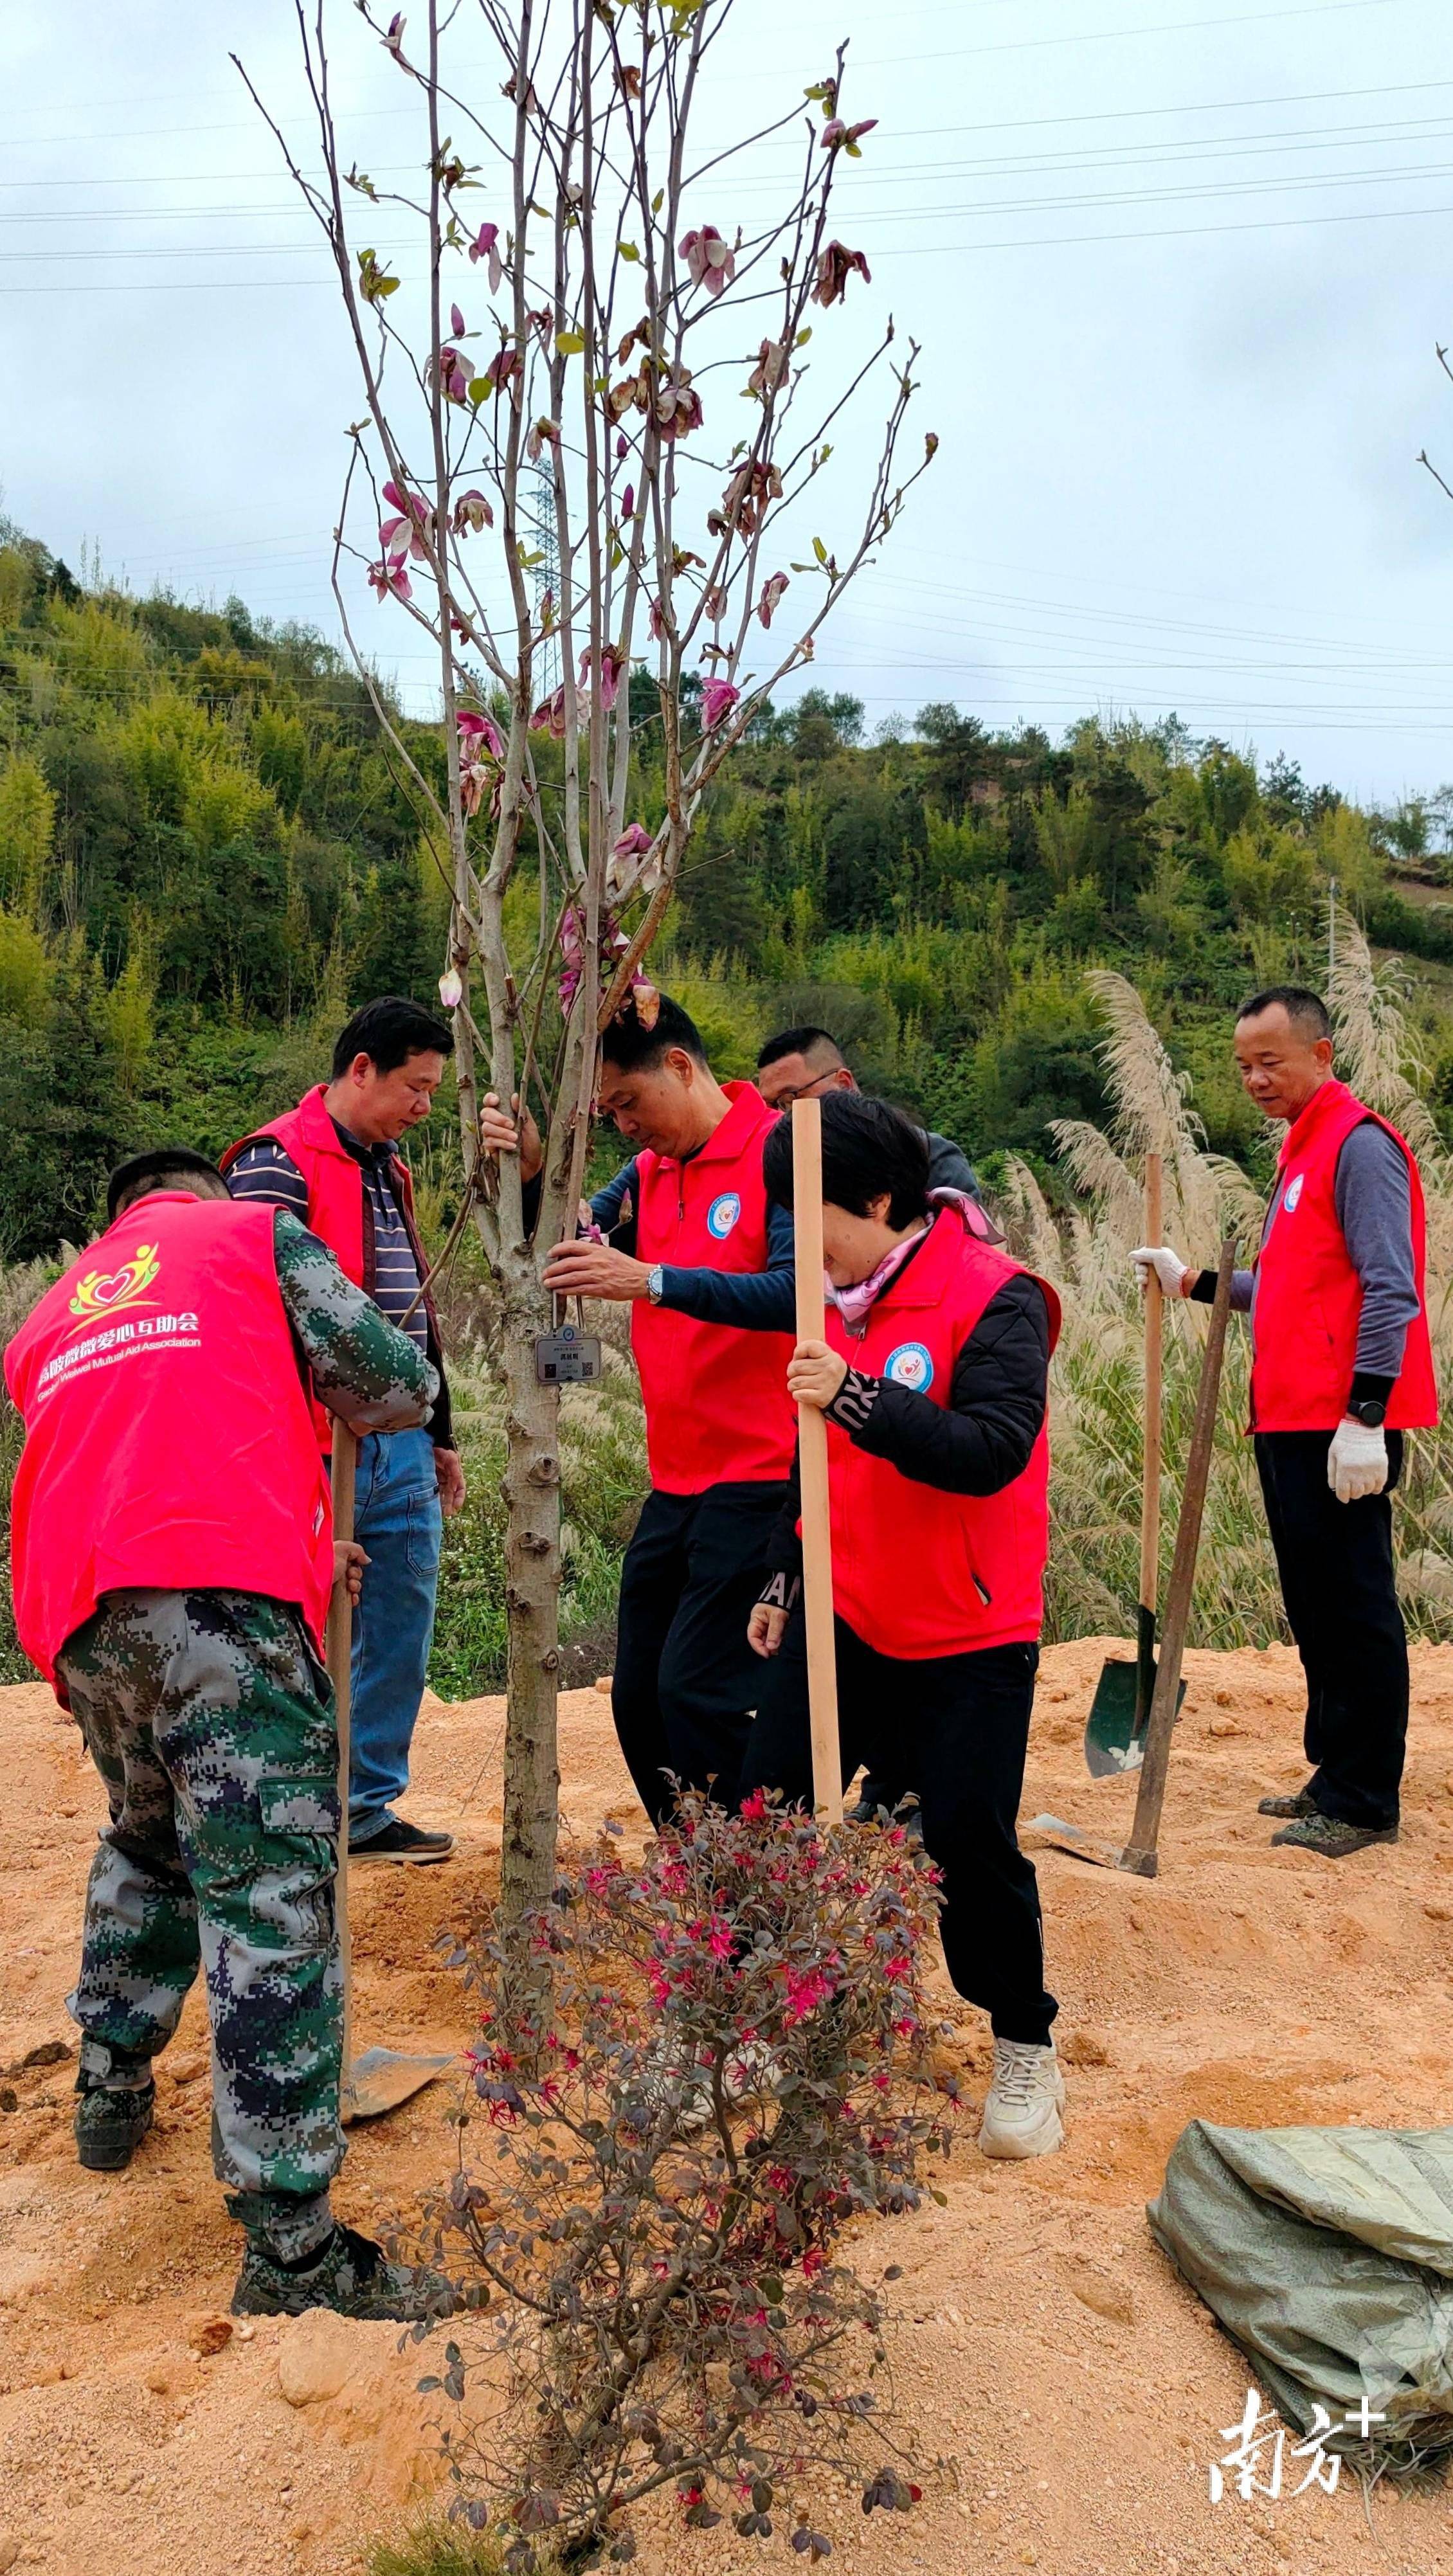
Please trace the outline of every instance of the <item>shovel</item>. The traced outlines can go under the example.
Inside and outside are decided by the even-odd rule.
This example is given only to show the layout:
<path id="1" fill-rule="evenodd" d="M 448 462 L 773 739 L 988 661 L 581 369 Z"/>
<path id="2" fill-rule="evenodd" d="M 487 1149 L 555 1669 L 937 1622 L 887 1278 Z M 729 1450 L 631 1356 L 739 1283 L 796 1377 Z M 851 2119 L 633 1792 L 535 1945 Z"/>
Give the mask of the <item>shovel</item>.
<path id="1" fill-rule="evenodd" d="M 1139 1599 L 1136 1661 L 1113 1657 L 1104 1664 L 1086 1725 L 1084 1747 L 1088 1769 L 1095 1778 L 1118 1776 L 1141 1765 L 1156 1673 L 1155 1640 L 1158 1576 L 1162 1434 L 1162 1355 L 1163 1291 L 1153 1270 L 1146 1285 L 1144 1329 L 1145 1428 L 1144 1433 Z M 1159 1153 L 1146 1154 L 1144 1201 L 1144 1242 L 1158 1244 L 1162 1227 L 1162 1162 Z"/>
<path id="2" fill-rule="evenodd" d="M 821 1409 L 801 1402 L 798 1407 L 803 1575 L 814 1807 L 819 1823 L 834 1827 L 843 1824 L 843 1807 L 833 1599 L 827 1425 Z M 795 1243 L 796 1332 L 799 1340 L 824 1338 L 825 1330 L 820 1102 L 798 1098 L 791 1109 Z"/>
<path id="3" fill-rule="evenodd" d="M 373 2046 L 355 2060 L 352 2053 L 352 1975 L 348 1893 L 348 1819 L 349 1815 L 352 1606 L 345 1581 L 334 1586 L 328 1625 L 328 1663 L 334 1687 L 339 1747 L 339 1787 L 341 1814 L 336 1883 L 335 1908 L 343 1981 L 343 2036 L 340 2117 L 344 2125 L 381 2116 L 407 2100 L 451 2066 L 449 2055 L 413 2055 Z M 353 1431 L 336 1418 L 333 1425 L 332 1476 L 334 1537 L 346 1542 L 353 1537 L 357 1443 Z"/>
<path id="4" fill-rule="evenodd" d="M 1093 1864 L 1151 1878 L 1158 1874 L 1158 1840 L 1173 1728 L 1182 1693 L 1180 1678 L 1212 1452 L 1235 1250 L 1234 1237 L 1222 1245 L 1214 1304 L 1201 1372 L 1168 1593 L 1163 1639 L 1156 1673 L 1131 1834 L 1125 1846 L 1116 1846 L 1048 1813 L 1029 1820 L 1024 1830 Z"/>

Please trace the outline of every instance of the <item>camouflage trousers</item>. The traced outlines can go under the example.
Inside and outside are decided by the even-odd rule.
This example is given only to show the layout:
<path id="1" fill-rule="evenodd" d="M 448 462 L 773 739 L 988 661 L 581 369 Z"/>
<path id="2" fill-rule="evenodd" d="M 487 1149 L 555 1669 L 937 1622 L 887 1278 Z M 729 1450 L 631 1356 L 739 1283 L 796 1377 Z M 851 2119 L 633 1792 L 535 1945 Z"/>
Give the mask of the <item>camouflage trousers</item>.
<path id="1" fill-rule="evenodd" d="M 333 1901 L 338 1839 L 337 1740 L 329 1683 L 289 1605 L 239 1592 L 113 1591 L 65 1645 L 57 1663 L 76 1718 L 107 1791 L 111 1815 L 89 1875 L 80 1980 L 68 2006 L 81 2031 L 81 2087 L 139 2084 L 174 2031 L 200 1965 L 205 1974 L 212 2039 L 214 2168 L 242 2222 L 299 2251 L 328 2230 L 327 2187 L 345 2151 L 339 2119 L 343 1987 Z"/>

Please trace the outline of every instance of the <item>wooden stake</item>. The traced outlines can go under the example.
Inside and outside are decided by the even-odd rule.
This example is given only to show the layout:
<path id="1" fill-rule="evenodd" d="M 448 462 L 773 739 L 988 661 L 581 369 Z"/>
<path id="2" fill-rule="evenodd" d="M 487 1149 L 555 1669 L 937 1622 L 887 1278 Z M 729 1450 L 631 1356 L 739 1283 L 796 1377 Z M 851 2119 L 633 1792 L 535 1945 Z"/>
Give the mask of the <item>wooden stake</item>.
<path id="1" fill-rule="evenodd" d="M 804 1598 L 815 1813 L 826 1826 L 841 1825 L 843 1809 L 836 1673 L 826 1421 L 817 1406 L 798 1404 Z M 817 1099 L 797 1099 L 792 1106 L 794 1236 L 797 1340 L 825 1340 L 822 1231 L 821 1111 Z"/>
<path id="2" fill-rule="evenodd" d="M 1157 1609 L 1162 1443 L 1163 1290 L 1153 1267 L 1149 1272 L 1145 1296 L 1144 1331 L 1144 1433 L 1139 1604 L 1137 1643 L 1138 1675 L 1135 1733 L 1140 1736 L 1148 1722 L 1154 1680 L 1155 1618 Z M 1162 1231 L 1162 1158 L 1157 1152 L 1146 1154 L 1143 1241 L 1148 1245 L 1159 1245 Z"/>
<path id="3" fill-rule="evenodd" d="M 1200 1378 L 1155 1684 L 1130 1838 L 1119 1858 L 1119 1868 L 1149 1878 L 1157 1874 L 1158 1839 L 1204 1505 L 1209 1478 L 1235 1253 L 1235 1238 L 1229 1236 L 1222 1246 L 1215 1298 Z"/>
<path id="4" fill-rule="evenodd" d="M 352 1605 L 346 1581 L 338 1581 L 333 1589 L 327 1633 L 328 1662 L 334 1689 L 339 1751 L 339 1791 L 341 1815 L 335 1888 L 335 1911 L 343 1985 L 343 2081 L 346 2092 L 352 2066 L 352 1977 L 348 1893 L 348 1842 L 349 1838 Z M 332 1483 L 334 1539 L 340 1543 L 353 1540 L 358 1439 L 351 1429 L 335 1417 L 332 1426 Z"/>

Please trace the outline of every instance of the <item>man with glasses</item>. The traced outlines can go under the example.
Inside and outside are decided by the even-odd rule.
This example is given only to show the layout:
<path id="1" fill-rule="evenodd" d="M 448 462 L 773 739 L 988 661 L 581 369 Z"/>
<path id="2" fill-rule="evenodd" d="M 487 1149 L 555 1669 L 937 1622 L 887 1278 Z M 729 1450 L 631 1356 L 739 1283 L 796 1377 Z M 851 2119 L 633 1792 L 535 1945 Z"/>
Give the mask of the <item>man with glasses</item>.
<path id="1" fill-rule="evenodd" d="M 856 1091 L 859 1086 L 835 1039 L 824 1029 L 806 1025 L 789 1028 L 770 1038 L 759 1051 L 757 1087 L 770 1107 L 785 1112 L 797 1098 L 821 1097 L 834 1090 Z M 927 1129 L 930 1189 L 952 1189 L 977 1199 L 980 1194 L 976 1175 L 958 1143 Z"/>

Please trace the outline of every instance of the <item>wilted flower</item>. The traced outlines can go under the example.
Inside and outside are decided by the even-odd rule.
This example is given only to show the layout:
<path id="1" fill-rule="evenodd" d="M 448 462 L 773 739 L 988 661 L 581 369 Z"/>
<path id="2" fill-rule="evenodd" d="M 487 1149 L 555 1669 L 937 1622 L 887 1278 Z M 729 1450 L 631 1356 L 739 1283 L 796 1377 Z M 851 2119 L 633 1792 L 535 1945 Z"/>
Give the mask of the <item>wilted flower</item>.
<path id="1" fill-rule="evenodd" d="M 393 15 L 382 41 L 396 61 L 403 65 L 402 41 L 406 21 L 403 13 L 399 12 Z"/>
<path id="2" fill-rule="evenodd" d="M 544 446 L 548 444 L 558 446 L 560 438 L 560 424 L 552 418 L 540 417 L 533 425 L 526 439 L 527 454 L 531 462 L 538 462 Z"/>
<path id="3" fill-rule="evenodd" d="M 741 690 L 724 679 L 714 676 L 704 679 L 701 695 L 703 731 L 715 731 L 730 714 L 740 699 Z"/>
<path id="4" fill-rule="evenodd" d="M 682 367 L 663 377 L 655 390 L 654 405 L 659 437 L 666 443 L 702 425 L 703 414 L 700 396 L 693 388 L 690 372 Z"/>
<path id="5" fill-rule="evenodd" d="M 876 126 L 878 119 L 869 119 L 847 126 L 840 118 L 832 117 L 825 126 L 821 138 L 821 147 L 834 151 L 843 147 L 850 157 L 860 157 L 859 147 L 860 138 Z"/>
<path id="6" fill-rule="evenodd" d="M 559 936 L 563 965 L 558 995 L 562 1012 L 568 1013 L 581 979 L 585 957 L 584 920 L 577 908 L 568 907 L 562 919 Z"/>
<path id="7" fill-rule="evenodd" d="M 522 361 L 518 350 L 511 343 L 503 343 L 492 364 L 490 371 L 496 390 L 501 389 L 517 377 L 522 382 L 523 374 Z"/>
<path id="8" fill-rule="evenodd" d="M 779 571 L 771 575 L 763 587 L 756 611 L 764 629 L 769 628 L 776 608 L 789 584 L 789 575 Z"/>
<path id="9" fill-rule="evenodd" d="M 783 489 L 780 469 L 758 458 L 743 462 L 732 477 L 723 494 L 723 515 L 713 513 L 708 523 L 716 533 L 726 533 L 733 527 L 745 539 L 756 533 L 770 503 L 782 497 Z"/>
<path id="10" fill-rule="evenodd" d="M 441 1004 L 450 1011 L 458 1006 L 463 996 L 463 985 L 461 976 L 457 969 L 450 968 L 440 977 L 438 987 Z"/>
<path id="11" fill-rule="evenodd" d="M 658 597 L 651 602 L 648 614 L 648 627 L 651 640 L 658 641 L 662 639 L 666 632 L 665 616 L 662 602 Z"/>
<path id="12" fill-rule="evenodd" d="M 497 726 L 491 717 L 475 709 L 459 709 L 456 718 L 456 728 L 463 748 L 467 746 L 472 756 L 476 756 L 481 747 L 486 748 L 496 761 L 504 758 L 504 743 Z"/>
<path id="13" fill-rule="evenodd" d="M 735 256 L 716 229 L 710 226 L 687 233 L 679 244 L 679 255 L 685 260 L 693 284 L 704 284 L 712 297 L 719 297 L 735 275 Z"/>
<path id="14" fill-rule="evenodd" d="M 764 339 L 760 345 L 757 364 L 748 379 L 748 390 L 758 394 L 774 389 L 781 380 L 787 360 L 787 343 Z"/>
<path id="15" fill-rule="evenodd" d="M 940 442 L 938 433 L 930 432 L 925 434 L 925 461 L 930 460 L 936 453 Z"/>
<path id="16" fill-rule="evenodd" d="M 451 521 L 454 534 L 459 537 L 471 530 L 478 532 L 483 528 L 492 528 L 494 523 L 492 507 L 486 496 L 476 488 L 472 487 L 456 500 Z"/>
<path id="17" fill-rule="evenodd" d="M 865 282 L 870 282 L 870 272 L 865 255 L 860 251 L 849 251 L 841 242 L 834 240 L 829 243 L 820 255 L 816 279 L 811 298 L 825 308 L 843 297 L 848 276 L 855 271 L 861 274 Z"/>
<path id="18" fill-rule="evenodd" d="M 651 833 L 640 823 L 632 823 L 625 828 L 614 844 L 606 869 L 605 889 L 608 900 L 617 904 L 629 894 L 650 893 L 660 880 L 661 853 L 647 865 L 656 844 Z"/>
<path id="19" fill-rule="evenodd" d="M 499 227 L 492 222 L 482 224 L 475 239 L 469 246 L 468 258 L 473 263 L 483 259 L 488 261 L 488 279 L 491 293 L 497 293 L 503 277 L 502 261 L 497 247 Z"/>

